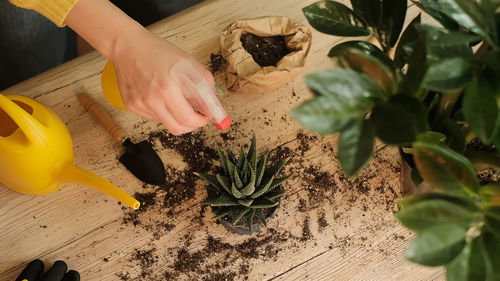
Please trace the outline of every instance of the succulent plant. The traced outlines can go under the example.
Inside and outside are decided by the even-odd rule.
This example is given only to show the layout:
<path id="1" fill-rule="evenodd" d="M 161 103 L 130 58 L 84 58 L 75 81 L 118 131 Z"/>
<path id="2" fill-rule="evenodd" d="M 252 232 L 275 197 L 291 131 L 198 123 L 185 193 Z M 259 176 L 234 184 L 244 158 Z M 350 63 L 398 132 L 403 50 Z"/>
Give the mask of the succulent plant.
<path id="1" fill-rule="evenodd" d="M 208 198 L 204 203 L 211 206 L 215 215 L 213 219 L 220 219 L 226 217 L 231 218 L 233 225 L 236 225 L 245 215 L 251 233 L 254 219 L 257 218 L 266 226 L 266 212 L 271 208 L 275 208 L 279 203 L 279 199 L 285 194 L 282 185 L 290 176 L 278 177 L 278 175 L 290 158 L 283 159 L 273 166 L 268 166 L 269 158 L 269 150 L 257 158 L 256 143 L 256 138 L 254 134 L 247 155 L 241 147 L 238 159 L 233 152 L 229 151 L 225 154 L 219 147 L 218 150 L 219 157 L 222 165 L 220 174 L 215 175 L 203 173 L 195 173 L 196 175 L 209 183 L 207 186 Z"/>

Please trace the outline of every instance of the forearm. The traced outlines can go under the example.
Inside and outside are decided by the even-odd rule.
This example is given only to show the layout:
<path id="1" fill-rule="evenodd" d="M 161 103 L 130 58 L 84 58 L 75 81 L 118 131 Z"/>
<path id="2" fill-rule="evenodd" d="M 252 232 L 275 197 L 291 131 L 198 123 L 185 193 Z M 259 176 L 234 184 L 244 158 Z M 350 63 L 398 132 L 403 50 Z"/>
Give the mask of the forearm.
<path id="1" fill-rule="evenodd" d="M 107 0 L 80 0 L 72 9 L 66 18 L 64 23 L 69 26 L 104 56 L 111 61 L 115 56 L 124 46 L 133 42 L 137 42 L 143 36 L 149 32 L 136 22 Z"/>

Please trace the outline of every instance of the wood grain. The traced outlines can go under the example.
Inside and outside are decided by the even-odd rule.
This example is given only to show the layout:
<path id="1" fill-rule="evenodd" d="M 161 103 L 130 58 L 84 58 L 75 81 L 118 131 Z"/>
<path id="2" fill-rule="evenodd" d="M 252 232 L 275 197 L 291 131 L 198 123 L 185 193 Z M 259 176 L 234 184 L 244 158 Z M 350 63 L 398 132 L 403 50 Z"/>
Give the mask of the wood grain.
<path id="1" fill-rule="evenodd" d="M 286 186 L 287 194 L 276 217 L 269 222 L 269 228 L 254 236 L 255 242 L 278 238 L 280 242 L 263 244 L 255 249 L 256 257 L 244 259 L 234 248 L 207 257 L 197 267 L 202 271 L 210 268 L 223 273 L 234 273 L 239 280 L 293 280 L 445 280 L 443 268 L 427 268 L 407 262 L 404 258 L 404 251 L 414 236 L 397 223 L 392 213 L 398 210 L 397 199 L 402 196 L 399 181 L 399 156 L 396 149 L 377 144 L 377 152 L 370 164 L 356 179 L 345 179 L 336 159 L 336 136 L 316 136 L 306 133 L 312 139 L 304 144 L 299 137 L 303 130 L 290 116 L 291 109 L 311 97 L 301 77 L 275 91 L 260 95 L 227 94 L 221 101 L 235 124 L 224 138 L 211 126 L 195 132 L 207 147 L 214 147 L 216 143 L 234 150 L 249 141 L 252 131 L 258 136 L 259 153 L 268 149 L 277 154 L 285 148 L 296 153 L 286 172 L 294 177 Z M 210 210 L 202 214 L 201 203 L 205 197 L 204 184 L 197 182 L 193 196 L 170 209 L 154 206 L 139 215 L 144 225 L 123 224 L 128 214 L 112 198 L 85 187 L 69 185 L 52 194 L 37 197 L 18 194 L 6 188 L 0 188 L 0 280 L 14 280 L 26 263 L 35 258 L 49 262 L 65 258 L 70 268 L 80 270 L 83 280 L 120 280 L 120 276 L 128 276 L 130 280 L 216 280 L 214 275 L 185 270 L 174 278 L 167 278 L 166 272 L 174 272 L 180 248 L 187 244 L 188 253 L 202 255 L 208 236 L 237 248 L 252 238 L 231 234 L 210 219 Z M 103 128 L 97 125 L 78 103 L 76 94 L 85 91 L 101 103 L 133 138 L 142 139 L 152 133 L 165 133 L 160 125 L 144 121 L 132 114 L 115 109 L 105 102 L 100 89 L 100 75 L 106 60 L 94 51 L 6 90 L 3 94 L 19 94 L 33 97 L 55 111 L 67 125 L 73 137 L 77 165 L 97 173 L 132 194 L 151 189 L 143 186 L 117 162 L 121 147 L 111 140 Z M 307 25 L 301 11 L 302 7 L 314 2 L 288 0 L 276 1 L 260 0 L 246 1 L 212 0 L 200 4 L 149 27 L 151 31 L 181 47 L 202 62 L 208 62 L 210 54 L 218 52 L 218 36 L 224 27 L 238 19 L 269 15 L 283 15 Z M 325 35 L 313 30 L 313 43 L 306 67 L 306 73 L 316 72 L 333 66 L 326 56 L 331 46 L 348 39 Z M 184 169 L 186 165 L 181 155 L 157 141 L 155 145 L 163 161 L 172 169 Z M 332 189 L 318 190 L 307 181 L 306 168 L 331 174 Z M 154 250 L 156 263 L 146 266 L 134 259 L 136 252 Z M 157 233 L 148 228 L 160 222 L 173 225 L 170 230 Z M 418 13 L 418 9 L 411 7 L 407 22 Z M 216 75 L 217 82 L 225 86 L 224 75 Z M 233 262 L 219 269 L 225 260 Z M 309 240 L 303 235 L 309 228 Z M 145 271 L 149 277 L 140 277 Z"/>
<path id="2" fill-rule="evenodd" d="M 87 93 L 78 93 L 77 98 L 80 103 L 84 108 L 112 137 L 116 141 L 120 144 L 124 141 L 127 137 L 125 132 L 120 126 L 102 106 L 101 104 L 94 99 Z"/>

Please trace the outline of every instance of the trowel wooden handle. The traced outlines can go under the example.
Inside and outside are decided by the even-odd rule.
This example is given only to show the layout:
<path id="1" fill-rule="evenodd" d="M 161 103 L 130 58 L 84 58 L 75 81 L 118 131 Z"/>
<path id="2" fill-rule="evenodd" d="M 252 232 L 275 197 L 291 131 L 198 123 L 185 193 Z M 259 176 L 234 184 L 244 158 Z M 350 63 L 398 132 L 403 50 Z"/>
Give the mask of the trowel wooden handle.
<path id="1" fill-rule="evenodd" d="M 95 100 L 87 93 L 82 93 L 78 95 L 78 99 L 87 112 L 95 118 L 111 135 L 117 142 L 122 143 L 127 137 L 125 132 L 116 122 L 106 110 Z"/>

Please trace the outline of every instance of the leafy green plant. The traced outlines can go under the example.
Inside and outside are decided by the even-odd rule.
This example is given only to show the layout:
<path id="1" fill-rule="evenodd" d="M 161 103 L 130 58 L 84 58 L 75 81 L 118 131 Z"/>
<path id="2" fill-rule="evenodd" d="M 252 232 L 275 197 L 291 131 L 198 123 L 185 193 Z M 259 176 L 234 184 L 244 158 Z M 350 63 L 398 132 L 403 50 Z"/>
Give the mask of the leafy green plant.
<path id="1" fill-rule="evenodd" d="M 416 184 L 423 179 L 431 186 L 433 192 L 406 198 L 402 201 L 402 210 L 397 216 L 404 225 L 418 234 L 407 252 L 407 257 L 414 262 L 431 266 L 446 265 L 448 278 L 452 280 L 499 280 L 500 254 L 500 188 L 497 183 L 479 184 L 476 172 L 486 169 L 500 170 L 500 156 L 497 149 L 500 144 L 500 0 L 424 0 L 412 2 L 439 22 L 441 27 L 421 23 L 421 15 L 416 16 L 403 30 L 408 4 L 407 0 L 351 0 L 352 9 L 336 1 L 319 1 L 302 9 L 311 26 L 321 32 L 339 36 L 370 36 L 368 40 L 347 41 L 334 46 L 327 55 L 337 64 L 336 68 L 305 76 L 305 80 L 314 97 L 293 110 L 292 115 L 303 125 L 313 131 L 324 134 L 340 133 L 338 141 L 339 150 L 338 157 L 345 173 L 350 176 L 356 174 L 371 158 L 376 137 L 386 144 L 399 146 L 405 153 L 412 155 L 416 166 L 412 177 Z M 482 145 L 472 145 L 470 140 L 475 140 Z"/>
<path id="2" fill-rule="evenodd" d="M 246 217 L 246 221 L 251 233 L 254 222 L 254 218 L 258 218 L 265 226 L 267 217 L 271 212 L 279 203 L 280 198 L 285 194 L 282 185 L 290 176 L 277 177 L 290 158 L 283 159 L 273 166 L 268 166 L 269 154 L 269 150 L 257 158 L 256 141 L 255 134 L 252 139 L 248 153 L 246 155 L 241 147 L 238 158 L 229 150 L 226 155 L 219 147 L 218 152 L 221 163 L 221 173 L 215 175 L 203 173 L 196 173 L 196 175 L 209 183 L 206 187 L 209 195 L 204 204 L 210 205 L 215 215 L 213 219 L 220 219 L 224 218 L 232 221 L 233 225 L 237 225 L 242 218 Z"/>

